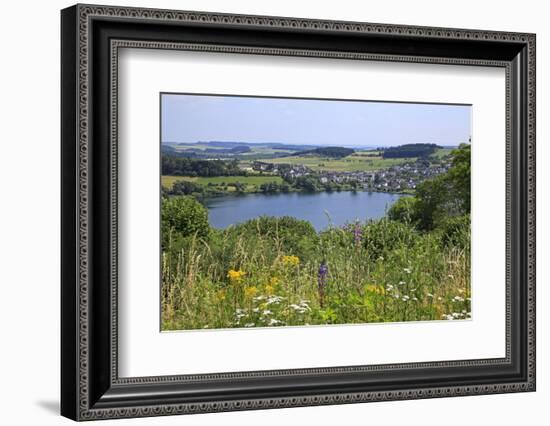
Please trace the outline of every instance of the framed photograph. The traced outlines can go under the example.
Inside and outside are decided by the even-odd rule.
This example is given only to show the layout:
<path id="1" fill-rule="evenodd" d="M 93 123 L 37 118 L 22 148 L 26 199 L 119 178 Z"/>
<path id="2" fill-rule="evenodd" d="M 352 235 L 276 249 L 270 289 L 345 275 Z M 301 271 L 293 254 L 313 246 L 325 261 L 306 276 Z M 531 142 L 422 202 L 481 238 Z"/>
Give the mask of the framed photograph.
<path id="1" fill-rule="evenodd" d="M 535 391 L 535 34 L 114 7 L 77 5 L 61 11 L 62 46 L 62 371 L 61 412 L 76 420 L 150 416 L 529 391 Z"/>

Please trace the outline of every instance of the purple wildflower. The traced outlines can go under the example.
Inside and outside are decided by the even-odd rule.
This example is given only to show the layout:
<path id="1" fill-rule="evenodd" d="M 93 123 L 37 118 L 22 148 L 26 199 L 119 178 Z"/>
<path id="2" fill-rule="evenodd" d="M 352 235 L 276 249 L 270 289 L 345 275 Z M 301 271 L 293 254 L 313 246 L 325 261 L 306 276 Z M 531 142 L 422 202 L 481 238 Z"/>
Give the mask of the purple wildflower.
<path id="1" fill-rule="evenodd" d="M 318 271 L 318 289 L 320 305 L 322 308 L 324 305 L 324 292 L 327 281 L 328 275 L 328 266 L 325 260 L 323 260 L 320 265 Z"/>
<path id="2" fill-rule="evenodd" d="M 361 227 L 360 227 L 359 223 L 356 223 L 353 231 L 355 244 L 358 245 L 361 243 L 362 233 Z"/>
<path id="3" fill-rule="evenodd" d="M 322 261 L 318 270 L 318 284 L 320 288 L 325 286 L 326 284 L 328 273 L 328 266 L 326 263 L 326 261 Z"/>

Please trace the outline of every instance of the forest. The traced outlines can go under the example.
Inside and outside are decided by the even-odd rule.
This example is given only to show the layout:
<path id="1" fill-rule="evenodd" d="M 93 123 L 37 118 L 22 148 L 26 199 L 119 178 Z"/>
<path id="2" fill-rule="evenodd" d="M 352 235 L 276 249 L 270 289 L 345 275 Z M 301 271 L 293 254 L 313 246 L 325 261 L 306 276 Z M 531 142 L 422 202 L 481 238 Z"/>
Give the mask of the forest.
<path id="1" fill-rule="evenodd" d="M 234 160 L 224 161 L 226 160 L 215 160 L 197 159 L 185 157 L 180 157 L 164 153 L 161 157 L 161 167 L 162 175 L 187 176 L 201 176 L 205 177 L 226 176 L 242 176 L 246 174 L 243 170 L 238 167 L 238 161 Z"/>

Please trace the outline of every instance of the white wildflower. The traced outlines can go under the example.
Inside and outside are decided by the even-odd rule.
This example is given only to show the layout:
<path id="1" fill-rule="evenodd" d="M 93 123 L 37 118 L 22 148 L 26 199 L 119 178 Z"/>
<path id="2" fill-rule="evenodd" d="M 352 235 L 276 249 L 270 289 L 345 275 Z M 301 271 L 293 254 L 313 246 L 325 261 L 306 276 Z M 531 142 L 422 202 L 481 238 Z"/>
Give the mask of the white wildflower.
<path id="1" fill-rule="evenodd" d="M 251 327 L 253 327 L 256 325 L 253 323 L 247 323 L 243 326 L 249 328 Z"/>
<path id="2" fill-rule="evenodd" d="M 300 305 L 294 304 L 289 305 L 290 308 L 301 314 L 302 314 L 311 309 L 305 302 L 300 302 Z"/>
<path id="3" fill-rule="evenodd" d="M 404 272 L 408 273 L 406 274 L 411 274 L 412 272 L 413 271 L 409 268 L 404 268 Z"/>
<path id="4" fill-rule="evenodd" d="M 248 313 L 243 309 L 238 308 L 235 310 L 235 314 L 234 314 L 237 320 L 239 320 L 244 317 L 248 316 Z"/>
<path id="5" fill-rule="evenodd" d="M 283 299 L 284 301 L 284 297 L 275 295 L 269 297 L 266 303 L 267 305 L 272 304 L 279 304 Z"/>
<path id="6" fill-rule="evenodd" d="M 302 308 L 306 310 L 311 310 L 311 309 L 308 303 L 310 301 L 305 300 L 303 301 L 301 301 L 299 305 Z"/>

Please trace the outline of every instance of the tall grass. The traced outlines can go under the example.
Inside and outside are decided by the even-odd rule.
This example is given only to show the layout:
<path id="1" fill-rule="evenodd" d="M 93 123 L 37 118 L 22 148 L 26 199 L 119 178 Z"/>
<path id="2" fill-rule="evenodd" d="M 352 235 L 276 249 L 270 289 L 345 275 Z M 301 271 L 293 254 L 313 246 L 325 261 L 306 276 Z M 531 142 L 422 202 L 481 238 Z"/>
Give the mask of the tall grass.
<path id="1" fill-rule="evenodd" d="M 341 228 L 333 227 L 317 234 L 308 223 L 290 219 L 260 218 L 223 231 L 212 230 L 205 239 L 194 236 L 182 238 L 170 234 L 163 250 L 162 265 L 162 330 L 218 328 L 284 326 L 465 319 L 470 318 L 470 240 L 469 217 L 451 226 L 427 233 L 420 233 L 411 226 L 385 218 L 375 222 L 353 223 Z"/>

